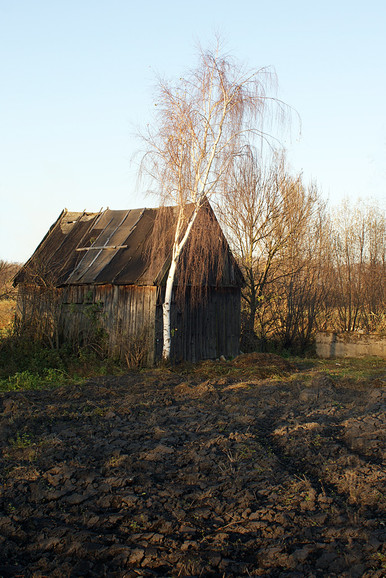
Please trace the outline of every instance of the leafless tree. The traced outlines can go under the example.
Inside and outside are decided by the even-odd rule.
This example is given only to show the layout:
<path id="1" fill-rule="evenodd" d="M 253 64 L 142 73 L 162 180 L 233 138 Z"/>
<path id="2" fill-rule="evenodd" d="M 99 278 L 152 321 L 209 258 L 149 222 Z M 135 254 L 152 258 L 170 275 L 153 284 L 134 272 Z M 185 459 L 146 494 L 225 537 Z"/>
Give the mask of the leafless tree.
<path id="1" fill-rule="evenodd" d="M 18 293 L 15 321 L 15 329 L 16 333 L 32 340 L 47 343 L 52 348 L 59 349 L 59 321 L 61 305 L 60 289 L 56 287 L 56 276 L 51 264 L 39 259 L 34 260 L 30 259 L 22 268 L 16 278 Z"/>
<path id="2" fill-rule="evenodd" d="M 2 260 L 0 260 L 0 300 L 8 299 L 14 297 L 16 292 L 12 282 L 14 277 L 20 268 L 20 265 L 16 263 L 13 263 Z"/>
<path id="3" fill-rule="evenodd" d="M 230 191 L 225 201 L 220 203 L 218 207 L 219 216 L 228 235 L 245 277 L 246 285 L 243 295 L 245 303 L 245 319 L 243 331 L 244 347 L 255 347 L 256 316 L 259 317 L 261 339 L 278 322 L 273 317 L 273 312 L 278 311 L 279 301 L 278 289 L 283 287 L 291 280 L 298 279 L 306 264 L 305 253 L 309 236 L 314 218 L 318 214 L 320 202 L 316 188 L 311 186 L 307 188 L 303 185 L 301 175 L 292 176 L 287 169 L 284 152 L 272 152 L 263 158 L 253 148 L 248 148 L 236 163 L 232 176 Z"/>
<path id="4" fill-rule="evenodd" d="M 276 295 L 272 302 L 272 312 L 275 322 L 272 334 L 282 348 L 302 352 L 311 346 L 316 330 L 324 323 L 325 304 L 330 294 L 330 273 L 331 269 L 329 223 L 325 205 L 314 190 L 314 204 L 312 212 L 307 218 L 305 227 L 301 227 L 299 231 L 295 231 L 282 255 L 280 268 L 283 274 L 272 283 L 271 291 Z"/>
<path id="5" fill-rule="evenodd" d="M 157 117 L 154 129 L 150 127 L 143 137 L 146 147 L 141 169 L 153 182 L 163 204 L 173 204 L 178 207 L 173 239 L 172 253 L 163 306 L 163 357 L 167 360 L 170 356 L 171 337 L 170 314 L 173 287 L 180 258 L 189 238 L 193 226 L 202 206 L 216 195 L 227 196 L 229 179 L 232 173 L 235 160 L 243 151 L 247 143 L 256 138 L 269 140 L 266 130 L 269 121 L 283 119 L 289 108 L 269 94 L 275 80 L 274 74 L 267 68 L 251 71 L 247 71 L 228 56 L 223 56 L 218 45 L 215 51 L 200 51 L 198 66 L 175 84 L 161 79 L 158 83 Z"/>
<path id="6" fill-rule="evenodd" d="M 17 291 L 13 285 L 13 279 L 20 267 L 20 265 L 16 263 L 11 263 L 0 259 L 0 328 L 9 326 L 12 321 L 14 316 L 15 302 Z"/>
<path id="7" fill-rule="evenodd" d="M 358 329 L 372 331 L 384 323 L 385 315 L 385 285 L 386 277 L 385 244 L 386 221 L 384 212 L 374 203 L 359 201 L 354 206 L 346 200 L 335 210 L 333 237 L 334 259 L 334 272 L 333 283 L 335 300 L 333 306 L 338 316 L 334 328 L 343 331 L 354 331 Z"/>

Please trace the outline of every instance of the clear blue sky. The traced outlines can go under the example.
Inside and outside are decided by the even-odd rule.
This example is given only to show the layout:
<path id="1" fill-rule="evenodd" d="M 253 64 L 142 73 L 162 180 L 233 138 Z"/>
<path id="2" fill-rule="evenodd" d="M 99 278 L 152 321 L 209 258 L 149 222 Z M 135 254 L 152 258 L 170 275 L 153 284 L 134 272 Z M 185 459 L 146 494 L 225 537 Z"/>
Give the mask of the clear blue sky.
<path id="1" fill-rule="evenodd" d="M 102 207 L 131 208 L 153 205 L 155 200 L 145 197 L 136 186 L 137 168 L 131 157 L 141 146 L 135 135 L 137 128 L 151 122 L 156 73 L 175 79 L 196 64 L 197 44 L 208 47 L 217 33 L 223 38 L 226 50 L 251 68 L 273 66 L 279 82 L 278 96 L 297 110 L 303 123 L 301 137 L 294 131 L 292 140 L 285 140 L 292 169 L 304 173 L 305 182 L 316 180 L 324 197 L 332 204 L 342 199 L 373 198 L 384 204 L 386 199 L 386 7 L 385 1 L 327 0 L 318 3 L 307 0 L 193 0 L 0 0 L 0 259 L 23 262 L 30 256 L 45 233 L 64 207 L 73 210 L 98 210 Z"/>

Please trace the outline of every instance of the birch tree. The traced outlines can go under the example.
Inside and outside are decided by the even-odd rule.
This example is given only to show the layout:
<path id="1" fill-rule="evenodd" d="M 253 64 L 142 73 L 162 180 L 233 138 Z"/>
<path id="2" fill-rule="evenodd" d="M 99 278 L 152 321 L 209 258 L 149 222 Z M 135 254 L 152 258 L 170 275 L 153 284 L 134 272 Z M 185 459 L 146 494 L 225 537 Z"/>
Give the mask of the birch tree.
<path id="1" fill-rule="evenodd" d="M 227 196 L 227 186 L 235 158 L 240 155 L 247 142 L 257 138 L 270 140 L 266 130 L 267 122 L 281 120 L 287 112 L 287 106 L 269 94 L 275 84 L 275 76 L 271 70 L 266 68 L 248 71 L 227 56 L 222 56 L 218 46 L 214 52 L 200 50 L 198 66 L 176 82 L 159 80 L 157 87 L 156 118 L 154 128 L 150 127 L 143 137 L 146 144 L 146 152 L 143 158 L 142 169 L 154 182 L 156 191 L 160 196 L 161 204 L 173 204 L 178 206 L 170 266 L 167 277 L 163 307 L 163 359 L 169 360 L 171 348 L 171 328 L 170 323 L 173 288 L 181 255 L 191 234 L 192 228 L 202 206 L 215 195 Z"/>

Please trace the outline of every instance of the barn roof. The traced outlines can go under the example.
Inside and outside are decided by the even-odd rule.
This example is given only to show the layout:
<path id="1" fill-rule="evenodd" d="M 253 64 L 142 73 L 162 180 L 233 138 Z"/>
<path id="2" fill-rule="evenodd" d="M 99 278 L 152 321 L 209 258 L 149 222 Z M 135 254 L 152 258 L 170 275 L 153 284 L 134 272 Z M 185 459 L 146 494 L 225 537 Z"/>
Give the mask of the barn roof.
<path id="1" fill-rule="evenodd" d="M 49 278 L 50 282 L 56 286 L 93 284 L 146 285 L 160 284 L 165 274 L 168 259 L 159 254 L 150 248 L 155 219 L 159 209 L 145 209 L 117 210 L 106 209 L 95 213 L 63 211 L 48 232 L 32 256 L 15 278 L 15 284 L 30 280 L 35 275 L 37 281 Z M 223 279 L 222 285 L 240 286 L 242 277 L 228 247 L 229 254 L 227 260 L 233 263 L 225 269 L 227 279 Z M 171 249 L 172 230 L 176 220 L 176 207 L 166 207 L 166 222 L 170 225 L 163 233 L 170 239 L 169 244 Z"/>

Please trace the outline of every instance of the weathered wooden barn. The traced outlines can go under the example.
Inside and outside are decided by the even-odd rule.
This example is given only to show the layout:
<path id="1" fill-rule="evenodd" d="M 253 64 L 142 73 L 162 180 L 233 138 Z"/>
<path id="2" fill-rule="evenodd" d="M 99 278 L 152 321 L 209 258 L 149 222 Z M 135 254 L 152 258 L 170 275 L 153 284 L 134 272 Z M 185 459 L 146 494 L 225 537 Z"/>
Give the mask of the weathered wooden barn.
<path id="1" fill-rule="evenodd" d="M 96 213 L 63 211 L 15 279 L 19 289 L 18 311 L 21 323 L 57 343 L 68 342 L 78 346 L 103 336 L 108 350 L 124 356 L 128 354 L 149 365 L 157 361 L 162 355 L 162 303 L 176 222 L 177 208 L 170 207 L 161 209 L 105 210 Z M 236 356 L 239 352 L 240 314 L 240 290 L 244 280 L 209 203 L 201 209 L 192 231 L 191 240 L 185 251 L 177 277 L 172 312 L 172 359 L 192 361 Z M 200 276 L 193 274 L 201 268 Z M 162 210 L 163 218 L 159 219 Z"/>

